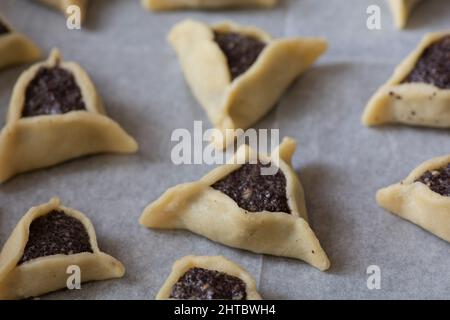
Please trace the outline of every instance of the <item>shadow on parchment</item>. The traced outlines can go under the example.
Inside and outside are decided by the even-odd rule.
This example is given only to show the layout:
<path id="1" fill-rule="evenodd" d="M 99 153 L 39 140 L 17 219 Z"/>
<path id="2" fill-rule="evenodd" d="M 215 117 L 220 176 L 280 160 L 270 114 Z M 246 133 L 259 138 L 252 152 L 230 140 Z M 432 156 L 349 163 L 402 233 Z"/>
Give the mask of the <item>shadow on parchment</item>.
<path id="1" fill-rule="evenodd" d="M 334 172 L 331 167 L 319 163 L 317 164 L 312 164 L 302 167 L 298 173 L 305 192 L 306 205 L 308 210 L 309 222 L 331 262 L 331 267 L 328 272 L 334 274 L 340 274 L 348 272 L 346 262 L 351 261 L 351 244 L 354 243 L 352 231 L 352 219 L 347 219 L 341 214 L 347 211 L 344 205 L 336 201 L 331 202 L 328 198 L 328 202 L 325 202 L 326 194 L 339 194 L 339 172 Z"/>

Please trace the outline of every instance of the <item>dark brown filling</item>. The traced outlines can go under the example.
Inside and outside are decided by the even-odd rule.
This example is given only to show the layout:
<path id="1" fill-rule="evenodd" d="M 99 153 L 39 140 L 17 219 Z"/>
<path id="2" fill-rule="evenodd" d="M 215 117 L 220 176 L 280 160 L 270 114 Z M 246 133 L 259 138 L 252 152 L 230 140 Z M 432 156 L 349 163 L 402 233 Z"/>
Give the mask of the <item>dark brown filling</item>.
<path id="1" fill-rule="evenodd" d="M 24 108 L 22 114 L 23 117 L 29 117 L 43 115 L 49 115 L 62 114 L 78 110 L 86 110 L 81 91 L 77 84 L 73 75 L 68 71 L 59 67 L 41 68 L 26 89 Z"/>
<path id="2" fill-rule="evenodd" d="M 183 275 L 173 287 L 170 298 L 184 300 L 246 300 L 246 284 L 240 279 L 221 272 L 200 268 L 192 268 Z"/>
<path id="3" fill-rule="evenodd" d="M 412 71 L 402 83 L 425 83 L 434 85 L 441 89 L 450 89 L 450 36 L 446 36 L 430 46 L 425 50 Z"/>
<path id="4" fill-rule="evenodd" d="M 2 35 L 10 32 L 9 28 L 0 20 L 0 35 Z"/>
<path id="5" fill-rule="evenodd" d="M 31 224 L 29 230 L 29 237 L 22 257 L 19 263 L 19 265 L 28 261 L 42 257 L 61 254 L 70 255 L 85 252 L 93 253 L 89 236 L 83 224 L 77 219 L 67 215 L 63 212 L 54 210 L 49 213 L 34 220 Z"/>
<path id="6" fill-rule="evenodd" d="M 421 177 L 416 180 L 416 182 L 420 182 L 426 185 L 433 191 L 443 196 L 450 197 L 450 163 L 448 165 L 442 168 L 436 170 L 430 171 L 425 172 Z"/>
<path id="7" fill-rule="evenodd" d="M 215 32 L 215 41 L 219 46 L 227 58 L 229 69 L 233 80 L 247 71 L 255 62 L 267 44 L 253 37 L 243 35 L 236 33 Z"/>
<path id="8" fill-rule="evenodd" d="M 286 193 L 286 179 L 282 171 L 278 169 L 276 175 L 261 175 L 262 168 L 270 166 L 270 164 L 266 165 L 259 163 L 257 164 L 244 164 L 237 170 L 228 175 L 228 176 L 212 185 L 213 188 L 222 192 L 234 200 L 241 208 L 251 212 L 259 212 L 263 211 L 291 213 L 288 203 Z"/>

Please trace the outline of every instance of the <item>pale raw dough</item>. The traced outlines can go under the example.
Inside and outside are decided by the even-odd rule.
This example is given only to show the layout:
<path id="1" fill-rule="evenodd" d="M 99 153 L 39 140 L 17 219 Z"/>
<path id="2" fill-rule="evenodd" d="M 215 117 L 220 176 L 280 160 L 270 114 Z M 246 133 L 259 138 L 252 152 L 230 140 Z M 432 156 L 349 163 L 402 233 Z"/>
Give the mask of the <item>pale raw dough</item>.
<path id="1" fill-rule="evenodd" d="M 401 182 L 378 191 L 376 197 L 379 205 L 389 211 L 401 217 L 414 223 L 428 231 L 445 240 L 450 242 L 450 197 L 443 196 L 433 191 L 427 186 L 420 182 L 414 182 L 426 172 L 436 170 L 447 166 L 450 162 L 450 155 L 448 155 L 430 160 L 422 164 L 412 171 L 406 179 Z"/>
<path id="2" fill-rule="evenodd" d="M 283 213 L 264 212 L 252 213 L 240 208 L 235 201 L 220 191 L 214 189 L 210 186 L 221 180 L 237 169 L 249 159 L 256 159 L 258 155 L 249 146 L 242 146 L 237 152 L 234 158 L 230 160 L 230 164 L 220 166 L 196 182 L 178 185 L 168 190 L 157 200 L 148 206 L 144 211 L 140 219 L 140 223 L 148 228 L 169 229 L 185 229 L 217 242 L 233 247 L 248 250 L 253 252 L 294 258 L 303 260 L 321 270 L 328 270 L 330 263 L 327 256 L 309 225 L 302 186 L 290 164 L 292 155 L 296 147 L 296 143 L 291 139 L 285 139 L 278 149 L 269 157 L 265 155 L 259 154 L 260 159 L 270 160 L 278 165 L 286 177 L 286 193 L 291 214 Z"/>
<path id="3" fill-rule="evenodd" d="M 234 135 L 226 130 L 247 129 L 255 123 L 274 107 L 277 101 L 292 82 L 296 78 L 315 62 L 318 57 L 327 49 L 327 42 L 318 38 L 298 38 L 274 40 L 267 34 L 261 30 L 254 28 L 241 26 L 228 22 L 211 27 L 201 22 L 187 20 L 175 26 L 170 33 L 169 41 L 176 51 L 188 83 L 195 96 L 207 113 L 208 117 L 221 134 L 214 136 L 215 144 L 221 148 L 234 140 Z M 214 31 L 227 32 L 234 32 L 255 37 L 265 43 L 266 47 L 248 71 L 232 81 L 226 56 L 214 40 Z"/>
<path id="4" fill-rule="evenodd" d="M 213 9 L 228 8 L 251 7 L 271 7 L 275 6 L 278 2 L 278 0 L 142 0 L 142 4 L 145 8 L 153 10 L 163 10 L 186 9 Z"/>
<path id="5" fill-rule="evenodd" d="M 171 273 L 158 293 L 155 300 L 168 300 L 172 291 L 173 287 L 186 272 L 193 268 L 201 268 L 221 272 L 241 279 L 246 285 L 247 300 L 261 300 L 261 297 L 257 291 L 256 285 L 255 281 L 250 274 L 237 264 L 221 256 L 186 256 L 175 262 L 172 268 L 172 272 Z"/>
<path id="6" fill-rule="evenodd" d="M 411 12 L 418 3 L 422 2 L 422 0 L 389 0 L 389 2 L 394 19 L 396 25 L 399 29 L 403 29 L 406 25 L 410 14 Z"/>
<path id="7" fill-rule="evenodd" d="M 103 280 L 122 277 L 125 272 L 124 266 L 116 259 L 100 251 L 97 242 L 94 228 L 90 220 L 83 214 L 73 209 L 61 206 L 59 199 L 53 198 L 48 203 L 31 208 L 19 222 L 4 246 L 0 254 L 0 299 L 19 299 L 39 296 L 54 291 L 65 288 L 67 280 L 70 275 L 66 273 L 68 266 L 75 265 L 81 268 L 81 277 L 83 282 L 98 280 Z M 62 211 L 68 215 L 77 219 L 84 225 L 89 236 L 93 254 L 88 252 L 69 255 L 56 255 L 37 258 L 18 265 L 28 241 L 30 224 L 37 218 L 54 210 Z"/>
<path id="8" fill-rule="evenodd" d="M 79 7 L 80 8 L 81 16 L 81 20 L 84 21 L 87 13 L 86 14 L 88 0 L 38 0 L 38 1 L 54 8 L 61 11 L 62 12 L 67 16 L 68 15 L 67 8 L 70 6 L 74 5 Z"/>
<path id="9" fill-rule="evenodd" d="M 22 34 L 14 31 L 14 29 L 0 16 L 0 21 L 6 26 L 7 26 L 10 32 L 0 35 L 0 70 L 13 65 L 32 62 L 35 61 L 41 57 L 41 51 L 29 38 Z"/>
<path id="10" fill-rule="evenodd" d="M 379 125 L 387 123 L 403 123 L 403 124 L 444 128 L 450 127 L 450 90 L 446 89 L 441 89 L 431 84 L 423 83 L 402 83 L 412 71 L 425 50 L 432 44 L 444 37 L 450 35 L 449 31 L 440 33 L 433 33 L 426 35 L 416 50 L 411 54 L 398 66 L 393 75 L 375 94 L 370 100 L 366 107 L 362 120 L 365 125 L 370 126 Z"/>
<path id="11" fill-rule="evenodd" d="M 86 72 L 77 64 L 70 62 L 63 62 L 58 51 L 54 50 L 47 61 L 36 64 L 22 74 L 15 86 L 13 91 L 6 124 L 0 134 L 0 182 L 4 182 L 16 174 L 61 163 L 67 160 L 91 154 L 107 152 L 128 153 L 136 152 L 138 147 L 134 139 L 130 136 L 114 121 L 106 116 L 101 100 L 94 86 Z M 87 110 L 83 111 L 74 111 L 63 114 L 35 116 L 22 118 L 21 116 L 24 104 L 26 88 L 41 67 L 53 67 L 58 65 L 73 74 L 82 94 Z"/>

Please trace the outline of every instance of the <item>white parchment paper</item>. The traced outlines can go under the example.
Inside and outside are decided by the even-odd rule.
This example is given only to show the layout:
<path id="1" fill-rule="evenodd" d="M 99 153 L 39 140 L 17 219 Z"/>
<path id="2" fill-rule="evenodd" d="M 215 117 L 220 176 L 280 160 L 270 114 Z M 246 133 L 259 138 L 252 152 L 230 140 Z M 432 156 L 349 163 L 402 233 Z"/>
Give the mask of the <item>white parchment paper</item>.
<path id="1" fill-rule="evenodd" d="M 398 298 L 448 298 L 450 291 L 450 259 L 449 244 L 411 224 L 378 208 L 374 200 L 376 189 L 401 180 L 421 161 L 450 152 L 449 131 L 396 126 L 368 129 L 360 125 L 360 117 L 366 102 L 372 94 L 391 74 L 395 66 L 411 51 L 426 32 L 449 29 L 450 1 L 428 0 L 415 11 L 407 31 L 395 31 L 385 0 L 284 0 L 278 8 L 270 11 L 183 12 L 156 14 L 143 10 L 137 0 L 92 0 L 85 31 L 70 31 L 65 26 L 65 20 L 61 14 L 31 1 L 0 0 L 0 11 L 16 28 L 30 36 L 47 52 L 53 47 L 59 47 L 66 59 L 77 61 L 89 72 L 105 102 L 108 113 L 138 140 L 141 149 L 137 155 L 104 155 L 88 157 L 51 168 L 19 176 L 0 187 L 0 244 L 4 243 L 17 222 L 30 207 L 47 201 L 53 196 L 59 196 L 65 205 L 78 209 L 90 217 L 96 228 L 101 249 L 121 260 L 128 270 L 123 279 L 86 284 L 78 291 L 62 291 L 42 297 L 46 299 L 152 299 L 170 272 L 173 261 L 185 255 L 224 255 L 246 268 L 256 279 L 262 296 L 267 299 Z M 324 36 L 330 41 L 330 51 L 292 86 L 274 110 L 257 125 L 262 128 L 281 128 L 281 134 L 295 137 L 299 143 L 293 162 L 305 188 L 311 224 L 332 262 L 331 271 L 323 273 L 300 261 L 254 254 L 226 247 L 185 231 L 153 231 L 140 227 L 138 220 L 143 208 L 172 185 L 198 179 L 212 167 L 198 165 L 174 166 L 170 159 L 172 131 L 177 128 L 192 129 L 194 120 L 208 120 L 187 87 L 174 53 L 165 40 L 172 25 L 185 18 L 196 18 L 210 22 L 232 19 L 240 23 L 262 27 L 275 36 Z M 0 72 L 0 118 L 5 119 L 12 87 L 26 65 Z M 379 4 L 382 14 L 382 31 L 369 31 L 366 27 L 366 8 L 372 4 Z M 366 268 L 377 264 L 382 270 L 381 290 L 368 290 Z"/>

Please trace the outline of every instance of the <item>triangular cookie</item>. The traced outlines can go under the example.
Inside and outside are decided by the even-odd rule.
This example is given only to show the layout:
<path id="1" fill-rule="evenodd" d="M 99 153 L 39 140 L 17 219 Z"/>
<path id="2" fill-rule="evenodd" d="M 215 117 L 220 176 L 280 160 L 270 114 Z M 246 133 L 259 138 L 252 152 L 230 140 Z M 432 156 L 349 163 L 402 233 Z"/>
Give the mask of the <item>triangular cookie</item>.
<path id="1" fill-rule="evenodd" d="M 434 33 L 426 35 L 416 50 L 401 63 L 389 81 L 380 88 L 371 99 L 366 107 L 362 120 L 365 125 L 370 126 L 388 123 L 396 123 L 443 128 L 450 128 L 450 32 Z"/>
<path id="2" fill-rule="evenodd" d="M 40 58 L 41 52 L 39 48 L 28 38 L 22 34 L 15 32 L 11 26 L 4 20 L 0 16 L 0 70 L 13 65 L 24 63 L 32 62 Z"/>
<path id="3" fill-rule="evenodd" d="M 228 8 L 251 7 L 271 7 L 275 6 L 278 2 L 278 0 L 142 0 L 142 3 L 145 8 L 153 10 L 165 10 L 188 9 L 213 9 Z"/>
<path id="4" fill-rule="evenodd" d="M 173 229 L 186 229 L 222 244 L 255 252 L 301 259 L 322 270 L 328 269 L 330 264 L 327 256 L 307 221 L 307 215 L 302 186 L 290 164 L 291 157 L 295 149 L 295 141 L 286 138 L 278 149 L 269 157 L 261 154 L 257 155 L 249 146 L 241 146 L 230 163 L 217 168 L 196 182 L 178 185 L 170 189 L 145 209 L 140 219 L 141 224 L 150 228 Z M 276 174 L 262 175 L 263 163 L 270 163 Z M 256 165 L 256 159 L 263 160 Z"/>
<path id="5" fill-rule="evenodd" d="M 4 246 L 0 254 L 0 299 L 16 299 L 34 297 L 65 288 L 69 277 L 67 270 L 69 266 L 76 266 L 80 268 L 82 282 L 123 277 L 125 270 L 123 265 L 116 259 L 100 251 L 97 242 L 94 227 L 88 218 L 83 214 L 73 209 L 61 206 L 59 199 L 53 198 L 48 203 L 31 208 L 19 222 Z"/>
<path id="6" fill-rule="evenodd" d="M 81 16 L 82 23 L 85 19 L 87 12 L 86 13 L 87 9 L 88 0 L 38 0 L 38 1 L 54 8 L 63 12 L 66 16 L 70 13 L 67 12 L 67 8 L 70 6 L 77 6 L 80 8 Z"/>
<path id="7" fill-rule="evenodd" d="M 377 194 L 377 201 L 380 206 L 393 213 L 401 217 L 414 223 L 428 231 L 445 240 L 450 242 L 450 155 L 430 160 L 422 164 L 409 174 L 407 178 L 399 183 L 383 189 L 379 190 Z"/>
<path id="8" fill-rule="evenodd" d="M 93 84 L 85 72 L 78 64 L 62 61 L 58 51 L 54 50 L 47 61 L 35 65 L 21 75 L 13 91 L 6 125 L 0 133 L 0 182 L 4 182 L 16 174 L 57 164 L 67 160 L 90 154 L 108 152 L 129 153 L 136 152 L 138 145 L 117 123 L 106 116 L 101 100 Z"/>
<path id="9" fill-rule="evenodd" d="M 261 297 L 257 291 L 255 281 L 250 274 L 237 264 L 221 256 L 186 256 L 174 263 L 171 273 L 156 296 L 156 300 L 166 300 L 170 299 L 185 300 L 261 300 Z"/>
<path id="10" fill-rule="evenodd" d="M 402 29 L 406 26 L 409 16 L 411 12 L 418 3 L 422 1 L 423 0 L 389 0 L 389 2 L 396 26 L 400 29 Z"/>
<path id="11" fill-rule="evenodd" d="M 311 38 L 273 39 L 262 30 L 250 27 L 245 27 L 228 22 L 212 26 L 197 21 L 187 20 L 175 26 L 169 36 L 169 40 L 176 51 L 187 81 L 195 96 L 207 113 L 210 120 L 215 127 L 219 129 L 222 135 L 215 135 L 215 144 L 220 147 L 233 141 L 235 136 L 225 130 L 247 129 L 265 115 L 276 103 L 284 92 L 292 82 L 296 78 L 315 62 L 318 57 L 326 50 L 327 44 L 324 40 L 317 38 Z"/>

